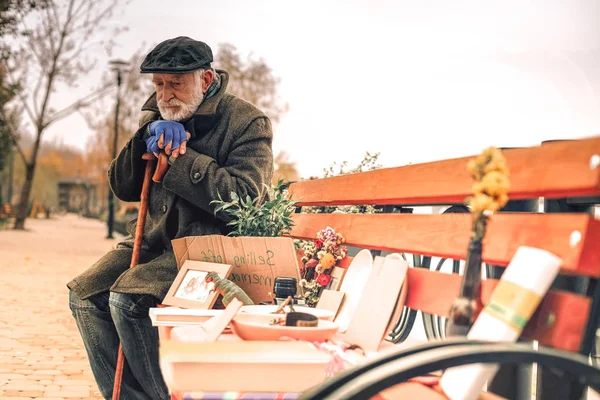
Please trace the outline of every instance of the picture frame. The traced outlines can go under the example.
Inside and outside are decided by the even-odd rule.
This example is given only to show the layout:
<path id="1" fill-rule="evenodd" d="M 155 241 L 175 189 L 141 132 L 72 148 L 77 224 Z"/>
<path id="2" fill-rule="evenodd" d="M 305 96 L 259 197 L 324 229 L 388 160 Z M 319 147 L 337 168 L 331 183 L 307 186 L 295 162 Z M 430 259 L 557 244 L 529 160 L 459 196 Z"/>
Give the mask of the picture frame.
<path id="1" fill-rule="evenodd" d="M 214 283 L 206 283 L 204 280 L 209 271 L 215 271 L 223 279 L 227 278 L 230 274 L 233 266 L 229 264 L 216 263 L 192 260 L 186 260 L 181 267 L 176 277 L 162 303 L 165 305 L 184 308 L 207 309 L 212 308 L 219 294 L 215 291 L 210 292 L 214 287 Z"/>
<path id="2" fill-rule="evenodd" d="M 331 275 L 331 280 L 327 288 L 329 290 L 335 291 L 339 291 L 342 282 L 345 274 L 346 273 L 346 269 L 339 267 L 334 267 L 330 275 Z"/>

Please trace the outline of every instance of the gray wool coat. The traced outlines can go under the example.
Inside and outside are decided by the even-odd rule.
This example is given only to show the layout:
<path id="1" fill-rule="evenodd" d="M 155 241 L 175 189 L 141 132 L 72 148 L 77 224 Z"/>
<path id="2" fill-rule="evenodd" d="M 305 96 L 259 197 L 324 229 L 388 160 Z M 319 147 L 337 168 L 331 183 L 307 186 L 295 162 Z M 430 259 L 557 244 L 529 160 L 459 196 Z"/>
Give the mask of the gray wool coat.
<path id="1" fill-rule="evenodd" d="M 272 132 L 271 123 L 267 116 L 251 104 L 227 92 L 228 73 L 218 69 L 222 84 L 216 94 L 204 100 L 194 115 L 183 125 L 191 135 L 186 153 L 173 160 L 161 183 L 152 182 L 139 264 L 130 269 L 135 221 L 129 221 L 127 228 L 132 237 L 120 243 L 88 269 L 66 285 L 82 299 L 108 290 L 120 293 L 149 294 L 162 301 L 175 278 L 178 271 L 170 240 L 183 237 L 227 233 L 226 216 L 219 214 L 215 217 L 210 202 L 218 198 L 218 192 L 225 199 L 229 199 L 229 193 L 235 191 L 239 196 L 264 197 L 273 174 Z M 145 113 L 140 122 L 140 127 L 112 163 L 108 171 L 110 186 L 117 198 L 128 202 L 139 201 L 143 179 L 145 163 L 141 157 L 146 151 L 146 145 L 143 139 L 148 123 L 160 117 L 154 93 L 141 108 Z"/>

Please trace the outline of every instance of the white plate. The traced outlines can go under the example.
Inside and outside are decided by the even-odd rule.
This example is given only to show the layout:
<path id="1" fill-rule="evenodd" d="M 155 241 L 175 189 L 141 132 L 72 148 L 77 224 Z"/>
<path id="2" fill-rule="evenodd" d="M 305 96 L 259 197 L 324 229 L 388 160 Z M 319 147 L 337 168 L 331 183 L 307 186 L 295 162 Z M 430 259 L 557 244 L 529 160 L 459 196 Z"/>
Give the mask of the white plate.
<path id="1" fill-rule="evenodd" d="M 364 249 L 357 254 L 352 261 L 346 272 L 339 291 L 344 292 L 345 296 L 335 320 L 339 325 L 341 334 L 346 331 L 359 302 L 364 288 L 372 269 L 373 263 L 373 258 L 370 250 Z"/>
<path id="2" fill-rule="evenodd" d="M 405 304 L 407 292 L 407 274 L 404 274 L 404 281 L 402 285 L 399 293 L 397 302 L 386 330 L 386 336 L 394 329 L 399 321 L 401 315 Z M 401 255 L 397 253 L 393 253 L 386 256 L 391 258 L 401 260 L 405 260 Z"/>
<path id="3" fill-rule="evenodd" d="M 323 309 L 319 309 L 303 306 L 294 305 L 293 307 L 295 311 L 308 313 L 314 315 L 321 320 L 333 320 L 334 314 L 332 311 L 327 310 Z M 269 314 L 275 311 L 280 306 L 276 305 L 247 305 L 241 307 L 239 313 L 256 314 Z M 290 310 L 288 305 L 284 309 L 285 312 L 289 312 Z"/>

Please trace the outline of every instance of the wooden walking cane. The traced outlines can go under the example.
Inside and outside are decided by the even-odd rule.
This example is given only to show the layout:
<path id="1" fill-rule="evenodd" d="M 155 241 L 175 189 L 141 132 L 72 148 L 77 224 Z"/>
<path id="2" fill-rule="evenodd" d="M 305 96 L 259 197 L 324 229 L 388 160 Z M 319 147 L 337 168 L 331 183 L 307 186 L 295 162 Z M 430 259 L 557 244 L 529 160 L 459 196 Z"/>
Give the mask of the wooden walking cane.
<path id="1" fill-rule="evenodd" d="M 158 163 L 153 175 L 153 168 L 156 163 L 156 158 L 153 153 L 146 153 L 141 157 L 147 161 L 144 172 L 144 176 L 140 198 L 140 204 L 136 226 L 132 256 L 130 266 L 132 268 L 138 264 L 142 241 L 148 205 L 148 200 L 151 184 L 151 180 L 155 182 L 160 182 L 165 174 L 168 167 L 168 157 L 164 152 L 160 152 L 158 159 Z M 112 399 L 117 400 L 120 398 L 120 393 L 124 362 L 125 360 L 121 343 L 119 346 Z"/>

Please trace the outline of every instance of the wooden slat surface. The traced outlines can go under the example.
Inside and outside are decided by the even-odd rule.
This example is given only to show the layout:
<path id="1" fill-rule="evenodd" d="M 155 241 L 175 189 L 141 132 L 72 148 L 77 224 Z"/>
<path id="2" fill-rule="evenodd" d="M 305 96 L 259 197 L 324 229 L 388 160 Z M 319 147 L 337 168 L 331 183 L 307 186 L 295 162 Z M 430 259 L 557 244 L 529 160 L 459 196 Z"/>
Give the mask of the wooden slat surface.
<path id="1" fill-rule="evenodd" d="M 461 203 L 471 194 L 473 181 L 467 170 L 467 162 L 474 157 L 460 158 L 377 170 L 361 173 L 295 183 L 289 187 L 292 198 L 300 201 L 302 205 L 398 204 L 438 204 Z M 600 136 L 590 139 L 547 143 L 541 146 L 518 149 L 504 150 L 510 172 L 511 189 L 508 195 L 512 200 L 541 197 L 554 198 L 596 195 L 600 194 L 600 167 L 590 169 L 590 158 L 595 155 L 600 155 Z"/>
<path id="2" fill-rule="evenodd" d="M 470 235 L 472 216 L 468 214 L 449 214 L 435 215 L 413 214 L 294 214 L 294 224 L 290 237 L 314 239 L 317 231 L 330 226 L 346 238 L 347 244 L 364 248 L 394 251 L 456 259 L 465 259 Z M 492 216 L 483 245 L 483 260 L 490 264 L 507 266 L 519 246 L 532 246 L 550 251 L 563 259 L 562 272 L 596 277 L 600 276 L 600 253 L 597 248 L 600 241 L 600 222 L 585 214 L 533 214 L 503 213 Z M 579 236 L 579 241 L 571 242 Z"/>
<path id="3" fill-rule="evenodd" d="M 559 291 L 550 291 L 544 298 L 537 311 L 529 322 L 523 335 L 525 338 L 538 340 L 542 344 L 570 351 L 578 351 L 589 316 L 591 304 L 591 298 Z M 447 317 L 451 306 L 454 300 L 458 295 L 462 277 L 456 274 L 447 274 L 419 268 L 408 268 L 408 288 L 406 306 L 431 314 Z M 499 280 L 488 279 L 483 281 L 482 288 L 482 301 L 485 306 L 488 302 L 494 289 Z M 553 318 L 547 319 L 552 312 Z"/>

